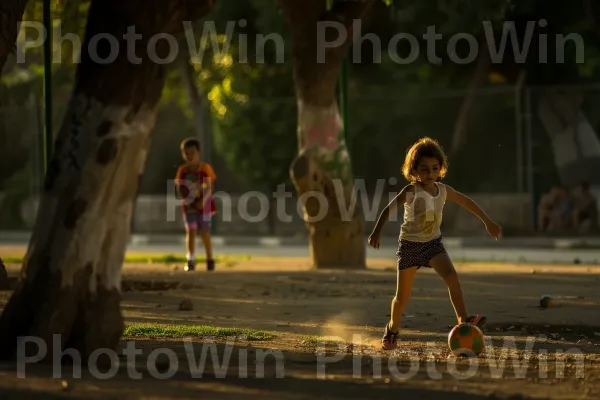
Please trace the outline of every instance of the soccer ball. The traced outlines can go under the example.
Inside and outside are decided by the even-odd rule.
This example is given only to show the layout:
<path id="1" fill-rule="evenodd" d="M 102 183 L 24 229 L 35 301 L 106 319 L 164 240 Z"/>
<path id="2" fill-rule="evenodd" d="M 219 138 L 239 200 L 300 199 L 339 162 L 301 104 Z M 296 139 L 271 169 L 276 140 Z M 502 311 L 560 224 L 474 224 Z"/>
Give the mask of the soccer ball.
<path id="1" fill-rule="evenodd" d="M 485 342 L 483 333 L 477 326 L 465 323 L 455 326 L 450 332 L 448 336 L 448 344 L 452 353 L 456 356 L 471 356 L 471 357 L 479 355 L 485 349 Z"/>
<path id="2" fill-rule="evenodd" d="M 549 295 L 545 295 L 540 298 L 540 307 L 543 308 L 548 308 L 553 306 L 553 298 Z"/>

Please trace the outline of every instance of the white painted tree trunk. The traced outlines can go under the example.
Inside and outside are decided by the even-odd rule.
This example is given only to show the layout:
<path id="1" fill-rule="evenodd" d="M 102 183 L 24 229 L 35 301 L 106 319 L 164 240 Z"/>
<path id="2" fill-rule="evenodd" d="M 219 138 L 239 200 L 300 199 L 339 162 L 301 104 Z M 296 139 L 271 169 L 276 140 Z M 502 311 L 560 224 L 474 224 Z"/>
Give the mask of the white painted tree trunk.
<path id="1" fill-rule="evenodd" d="M 304 218 L 308 226 L 310 249 L 314 267 L 329 268 L 364 268 L 366 260 L 364 226 L 362 208 L 353 192 L 354 182 L 352 177 L 351 164 L 342 130 L 342 123 L 336 103 L 328 107 L 311 106 L 300 100 L 298 104 L 298 137 L 300 152 L 293 164 L 291 174 L 304 211 Z"/>
<path id="2" fill-rule="evenodd" d="M 76 94 L 72 99 L 66 122 L 58 134 L 55 153 L 50 165 L 29 249 L 23 266 L 20 284 L 6 307 L 1 321 L 11 320 L 12 326 L 2 326 L 2 338 L 8 333 L 33 335 L 51 345 L 53 334 L 61 334 L 62 347 L 74 347 L 86 356 L 99 347 L 113 347 L 120 337 L 124 327 L 120 311 L 121 267 L 128 241 L 133 202 L 137 191 L 139 166 L 147 153 L 150 134 L 155 124 L 156 113 L 154 109 L 141 109 L 133 113 L 129 107 L 104 105 L 82 94 Z"/>
<path id="3" fill-rule="evenodd" d="M 281 4 L 289 25 L 292 38 L 292 53 L 296 96 L 298 100 L 298 134 L 299 153 L 291 167 L 291 177 L 300 199 L 304 204 L 304 212 L 309 232 L 310 248 L 314 267 L 325 267 L 364 268 L 366 264 L 366 245 L 363 216 L 359 202 L 351 203 L 354 183 L 352 175 L 350 159 L 342 133 L 342 123 L 336 103 L 336 88 L 343 61 L 355 36 L 355 20 L 363 22 L 375 3 L 374 1 L 335 1 L 329 5 L 324 1 L 309 1 L 283 0 Z M 325 62 L 318 56 L 321 52 L 322 39 L 319 35 L 322 21 L 335 21 L 345 26 L 345 39 L 325 51 Z M 326 34 L 327 41 L 332 38 Z"/>
<path id="4" fill-rule="evenodd" d="M 148 38 L 156 33 L 183 34 L 183 21 L 199 18 L 211 10 L 213 0 L 165 0 L 152 2 L 151 7 L 144 1 L 92 0 L 72 99 L 65 119 L 56 139 L 54 153 L 47 170 L 44 190 L 19 283 L 0 317 L 0 358 L 12 358 L 16 353 L 18 336 L 33 336 L 44 341 L 47 349 L 45 361 L 51 361 L 55 351 L 71 348 L 77 350 L 83 359 L 98 349 L 116 349 L 125 326 L 120 311 L 121 268 L 129 236 L 133 202 L 137 193 L 140 171 L 144 164 L 156 118 L 156 109 L 164 86 L 167 64 L 156 62 L 155 55 L 164 61 L 169 53 L 168 41 L 159 41 L 155 52 L 149 51 L 144 41 L 135 41 L 134 53 L 142 60 L 135 62 L 129 58 L 131 43 L 124 37 L 126 27 L 136 26 L 136 33 Z M 119 41 L 119 52 L 112 62 L 98 63 L 89 52 L 89 42 L 98 33 L 110 34 Z M 98 57 L 106 59 L 111 53 L 106 46 L 98 46 Z M 59 349 L 53 346 L 53 335 L 60 335 Z"/>

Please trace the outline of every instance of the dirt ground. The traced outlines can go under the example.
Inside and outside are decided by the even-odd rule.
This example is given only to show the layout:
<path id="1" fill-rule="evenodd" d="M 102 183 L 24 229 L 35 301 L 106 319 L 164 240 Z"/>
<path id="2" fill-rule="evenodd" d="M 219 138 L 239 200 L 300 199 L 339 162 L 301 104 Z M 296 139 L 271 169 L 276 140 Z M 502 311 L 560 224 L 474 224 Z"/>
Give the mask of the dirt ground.
<path id="1" fill-rule="evenodd" d="M 123 271 L 124 287 L 122 309 L 128 323 L 188 324 L 261 329 L 274 334 L 274 339 L 250 342 L 243 337 L 230 339 L 142 338 L 123 337 L 121 350 L 132 344 L 139 350 L 133 365 L 122 355 L 114 378 L 100 379 L 84 368 L 81 378 L 74 378 L 71 368 L 63 365 L 61 377 L 52 378 L 58 367 L 26 366 L 26 379 L 18 379 L 16 365 L 0 366 L 0 397 L 5 398 L 120 398 L 169 399 L 204 398 L 237 399 L 241 396 L 260 399 L 395 399 L 399 396 L 408 399 L 599 399 L 600 391 L 600 266 L 503 264 L 497 263 L 457 264 L 469 312 L 487 314 L 486 351 L 477 358 L 457 359 L 448 353 L 447 334 L 456 321 L 443 281 L 431 270 L 420 269 L 402 322 L 401 347 L 391 353 L 378 350 L 395 288 L 394 259 L 371 261 L 365 271 L 311 271 L 305 258 L 254 258 L 217 267 L 215 272 L 184 272 L 179 265 L 125 264 Z M 555 307 L 540 309 L 539 298 L 546 294 L 554 296 Z M 165 354 L 154 358 L 151 352 L 162 347 L 173 350 L 171 364 Z M 179 303 L 188 298 L 194 310 L 179 311 Z M 0 291 L 0 308 L 11 293 Z M 18 265 L 9 265 L 9 274 L 16 275 Z M 151 374 L 171 374 L 167 379 L 155 378 Z M 133 368 L 143 376 L 134 380 Z M 199 371 L 194 368 L 198 361 L 204 369 Z M 208 355 L 216 349 L 217 360 Z"/>

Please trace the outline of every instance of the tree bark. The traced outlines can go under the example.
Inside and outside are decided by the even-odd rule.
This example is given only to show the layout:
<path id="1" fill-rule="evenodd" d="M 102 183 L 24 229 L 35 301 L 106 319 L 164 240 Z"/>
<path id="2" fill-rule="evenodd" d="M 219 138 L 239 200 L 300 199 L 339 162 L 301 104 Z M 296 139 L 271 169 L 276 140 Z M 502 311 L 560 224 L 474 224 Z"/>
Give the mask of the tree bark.
<path id="1" fill-rule="evenodd" d="M 198 18 L 212 8 L 212 1 L 160 0 L 139 0 L 122 3 L 117 0 L 92 0 L 89 13 L 81 61 L 69 107 L 55 143 L 54 153 L 48 168 L 38 214 L 18 285 L 0 317 L 0 358 L 14 358 L 19 336 L 34 336 L 46 345 L 47 351 L 43 360 L 51 362 L 54 352 L 73 347 L 85 358 L 99 348 L 116 349 L 125 325 L 120 310 L 121 267 L 129 237 L 133 202 L 137 191 L 139 166 L 144 164 L 156 118 L 156 108 L 165 80 L 166 63 L 155 63 L 145 47 L 154 33 L 180 34 L 183 30 L 182 20 Z M 118 55 L 113 62 L 102 64 L 91 58 L 88 49 L 89 40 L 98 33 L 113 35 L 119 42 Z M 139 64 L 128 57 L 127 44 L 123 36 L 133 24 L 142 38 L 136 44 L 136 54 L 142 60 Z M 104 39 L 98 43 L 98 58 L 108 57 L 111 50 Z M 165 57 L 169 51 L 167 40 L 159 40 L 156 56 Z M 53 348 L 54 335 L 58 335 L 60 348 Z"/>
<path id="2" fill-rule="evenodd" d="M 5 265 L 4 264 L 2 259 L 0 257 L 0 290 L 9 290 L 10 288 L 10 284 L 7 270 Z"/>
<path id="3" fill-rule="evenodd" d="M 208 108 L 208 103 L 204 93 L 199 89 L 196 82 L 197 78 L 193 65 L 191 63 L 190 52 L 186 46 L 182 51 L 182 57 L 180 58 L 181 68 L 181 77 L 186 88 L 193 116 L 194 126 L 198 140 L 200 141 L 202 148 L 202 158 L 211 164 L 211 153 L 212 147 L 210 131 L 212 126 L 210 122 L 210 111 Z"/>
<path id="4" fill-rule="evenodd" d="M 343 61 L 354 36 L 353 21 L 364 17 L 375 1 L 357 2 L 335 2 L 331 10 L 327 10 L 325 0 L 311 0 L 300 2 L 292 0 L 281 1 L 292 35 L 292 52 L 298 112 L 297 138 L 299 151 L 291 166 L 290 174 L 303 208 L 305 219 L 309 234 L 310 250 L 313 266 L 317 268 L 364 268 L 366 261 L 364 223 L 360 205 L 356 200 L 350 159 L 344 138 L 342 121 L 336 101 L 336 86 Z M 318 37 L 319 22 L 334 21 L 343 24 L 347 36 L 340 45 L 326 49 L 323 61 L 318 58 L 319 46 L 323 46 L 323 38 Z M 335 41 L 339 32 L 329 28 L 325 33 L 325 41 Z"/>
<path id="5" fill-rule="evenodd" d="M 478 58 L 474 73 L 469 84 L 467 93 L 461 105 L 458 117 L 456 121 L 452 141 L 451 153 L 456 154 L 465 143 L 468 133 L 467 126 L 472 114 L 474 106 L 477 102 L 477 97 L 482 86 L 484 86 L 490 70 L 491 62 L 488 51 L 486 40 L 479 40 L 480 45 L 483 47 Z"/>
<path id="6" fill-rule="evenodd" d="M 23 16 L 27 2 L 27 0 L 4 0 L 0 2 L 0 78 L 4 67 L 9 55 L 13 51 L 19 31 L 19 24 Z"/>

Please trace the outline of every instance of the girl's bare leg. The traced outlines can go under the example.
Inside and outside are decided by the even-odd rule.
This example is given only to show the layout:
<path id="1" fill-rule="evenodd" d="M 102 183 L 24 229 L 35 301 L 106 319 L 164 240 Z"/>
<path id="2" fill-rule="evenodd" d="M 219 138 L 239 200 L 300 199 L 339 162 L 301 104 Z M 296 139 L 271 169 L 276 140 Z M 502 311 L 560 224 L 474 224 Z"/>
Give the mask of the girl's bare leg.
<path id="1" fill-rule="evenodd" d="M 457 273 L 451 260 L 448 254 L 443 253 L 434 257 L 429 263 L 445 282 L 448 288 L 450 299 L 456 315 L 459 324 L 467 321 L 468 316 L 465 303 L 462 289 L 458 277 Z"/>
<path id="2" fill-rule="evenodd" d="M 399 330 L 402 313 L 410 297 L 412 287 L 417 269 L 416 267 L 400 270 L 397 273 L 397 283 L 396 294 L 391 303 L 391 316 L 386 326 L 384 335 L 382 339 L 382 348 L 385 350 L 392 350 L 396 348 L 397 344 L 397 337 Z"/>
<path id="3" fill-rule="evenodd" d="M 387 327 L 393 332 L 398 332 L 403 311 L 410 297 L 413 284 L 417 270 L 417 267 L 397 271 L 397 284 L 396 293 L 391 303 L 391 317 Z"/>

